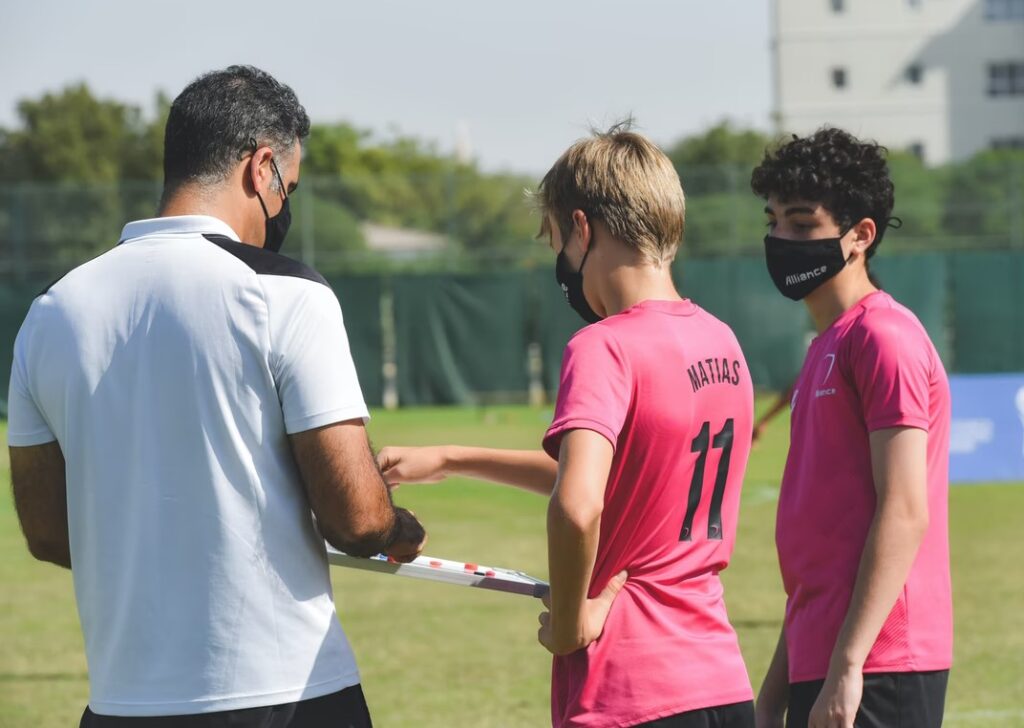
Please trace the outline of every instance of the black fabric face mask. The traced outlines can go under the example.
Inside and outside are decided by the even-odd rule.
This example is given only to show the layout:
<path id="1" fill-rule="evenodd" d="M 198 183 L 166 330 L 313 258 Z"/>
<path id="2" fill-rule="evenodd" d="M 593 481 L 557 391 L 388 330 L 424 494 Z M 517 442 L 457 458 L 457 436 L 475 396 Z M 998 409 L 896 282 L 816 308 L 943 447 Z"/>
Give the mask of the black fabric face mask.
<path id="1" fill-rule="evenodd" d="M 807 241 L 801 241 L 779 238 L 768 235 L 764 239 L 767 269 L 776 287 L 785 296 L 795 301 L 801 300 L 827 281 L 842 271 L 849 259 L 842 256 L 841 237 Z"/>
<path id="2" fill-rule="evenodd" d="M 281 210 L 277 215 L 271 217 L 261 196 L 256 193 L 266 218 L 265 223 L 265 237 L 264 248 L 279 253 L 291 224 L 290 199 L 286 194 Z M 286 188 L 275 162 L 271 159 L 271 164 L 282 190 Z"/>
<path id="3" fill-rule="evenodd" d="M 562 289 L 568 303 L 579 316 L 589 325 L 603 319 L 591 307 L 587 301 L 583 291 L 583 282 L 582 269 L 590 250 L 585 253 L 582 260 L 578 271 L 573 271 L 565 252 L 565 244 L 557 257 L 555 271 L 556 280 Z"/>

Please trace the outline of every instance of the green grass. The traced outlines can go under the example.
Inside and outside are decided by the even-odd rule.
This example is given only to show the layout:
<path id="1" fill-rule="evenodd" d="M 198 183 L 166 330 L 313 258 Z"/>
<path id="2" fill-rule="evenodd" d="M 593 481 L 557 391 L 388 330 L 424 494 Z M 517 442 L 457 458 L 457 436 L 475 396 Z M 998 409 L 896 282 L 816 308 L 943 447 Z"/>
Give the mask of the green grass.
<path id="1" fill-rule="evenodd" d="M 340 618 L 354 646 L 375 723 L 380 726 L 540 726 L 548 722 L 549 657 L 535 642 L 537 602 L 528 598 L 335 569 L 334 586 Z M 956 617 L 956 662 L 950 684 L 946 726 L 1024 726 L 1024 569 L 1024 530 L 1018 525 L 1024 509 L 1024 486 L 979 485 L 951 490 L 951 530 Z M 88 697 L 87 671 L 68 572 L 30 559 L 19 531 L 9 493 L 9 471 L 4 450 L 0 464 L 0 726 L 74 726 Z M 439 485 L 402 487 L 395 496 L 400 504 L 414 509 L 430 530 L 429 554 L 516 567 L 542 577 L 546 572 L 543 499 L 510 489 L 457 480 Z M 778 483 L 784 459 L 788 427 L 779 420 L 754 451 L 748 469 L 735 556 L 725 577 L 728 601 L 755 687 L 760 681 L 777 638 L 784 601 L 773 544 L 773 524 Z M 536 447 L 551 412 L 510 406 L 483 410 L 428 409 L 376 414 L 370 428 L 375 444 L 433 444 L 450 442 L 509 447 Z"/>

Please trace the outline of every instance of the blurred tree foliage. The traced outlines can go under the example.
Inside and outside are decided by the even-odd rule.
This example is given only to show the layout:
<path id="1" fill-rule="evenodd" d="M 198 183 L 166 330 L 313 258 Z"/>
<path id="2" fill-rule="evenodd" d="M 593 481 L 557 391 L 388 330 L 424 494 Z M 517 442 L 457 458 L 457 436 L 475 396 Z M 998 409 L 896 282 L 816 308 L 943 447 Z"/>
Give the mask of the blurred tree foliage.
<path id="1" fill-rule="evenodd" d="M 539 222 L 525 193 L 537 180 L 517 174 L 483 172 L 474 161 L 460 160 L 427 142 L 397 133 L 383 138 L 344 122 L 314 125 L 304 151 L 303 184 L 295 202 L 295 238 L 314 242 L 318 261 L 353 253 L 378 261 L 366 251 L 364 222 L 430 233 L 449 243 L 442 257 L 462 268 L 491 267 L 501 261 L 536 262 L 544 257 L 534 238 Z M 46 261 L 60 268 L 108 247 L 124 221 L 153 215 L 159 199 L 164 126 L 171 100 L 163 94 L 156 96 L 154 113 L 147 114 L 137 106 L 95 96 L 84 83 L 18 103 L 16 128 L 0 130 L 0 244 L 10 242 L 16 258 Z M 1024 151 L 984 152 L 962 163 L 927 169 L 915 156 L 895 149 L 888 158 L 896 187 L 896 213 L 905 226 L 887 239 L 889 250 L 944 247 L 1024 245 Z M 688 198 L 684 255 L 757 254 L 764 234 L 762 205 L 749 191 L 750 172 L 774 140 L 765 134 L 722 122 L 699 134 L 683 137 L 665 148 L 678 171 Z"/>

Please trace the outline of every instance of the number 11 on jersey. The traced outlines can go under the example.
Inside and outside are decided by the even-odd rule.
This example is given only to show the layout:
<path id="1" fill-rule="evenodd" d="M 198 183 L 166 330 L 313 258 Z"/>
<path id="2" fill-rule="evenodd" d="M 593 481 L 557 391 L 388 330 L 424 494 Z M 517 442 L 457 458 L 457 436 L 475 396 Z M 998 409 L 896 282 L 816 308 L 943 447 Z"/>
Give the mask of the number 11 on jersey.
<path id="1" fill-rule="evenodd" d="M 691 443 L 691 452 L 699 453 L 690 486 L 686 512 L 680 535 L 680 541 L 691 541 L 693 521 L 702 496 L 706 461 L 710 447 L 723 450 L 719 461 L 709 511 L 707 535 L 708 540 L 719 540 L 723 539 L 721 516 L 721 507 L 727 480 L 733 440 L 734 419 L 728 418 L 721 431 L 712 438 L 710 436 L 710 422 L 704 422 L 698 435 Z"/>

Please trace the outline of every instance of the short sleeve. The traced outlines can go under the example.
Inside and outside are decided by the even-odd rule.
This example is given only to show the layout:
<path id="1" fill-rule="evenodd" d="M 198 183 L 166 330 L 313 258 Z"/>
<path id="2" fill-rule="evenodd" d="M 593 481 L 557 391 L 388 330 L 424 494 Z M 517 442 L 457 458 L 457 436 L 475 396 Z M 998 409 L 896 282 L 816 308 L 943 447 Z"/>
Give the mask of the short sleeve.
<path id="1" fill-rule="evenodd" d="M 16 447 L 27 447 L 55 441 L 56 439 L 31 392 L 27 374 L 28 368 L 26 361 L 25 340 L 27 336 L 27 322 L 22 328 L 16 339 L 13 358 L 8 397 L 8 445 Z"/>
<path id="2" fill-rule="evenodd" d="M 929 395 L 933 348 L 926 334 L 917 322 L 898 309 L 876 309 L 868 312 L 858 324 L 857 336 L 851 337 L 851 352 L 852 374 L 861 401 L 862 413 L 869 432 L 892 427 L 911 427 L 927 430 L 929 426 Z"/>
<path id="3" fill-rule="evenodd" d="M 609 327 L 598 324 L 583 329 L 570 340 L 564 352 L 557 401 L 553 421 L 543 440 L 543 448 L 553 459 L 558 459 L 562 436 L 571 429 L 587 429 L 602 435 L 616 448 L 619 436 L 628 415 L 633 393 L 632 378 L 628 362 Z"/>
<path id="4" fill-rule="evenodd" d="M 343 421 L 360 418 L 366 421 L 369 417 L 352 358 L 340 304 L 332 289 L 320 283 L 298 278 L 269 276 L 263 281 L 267 299 L 270 333 L 270 365 L 281 403 L 286 433 L 292 434 Z"/>

